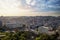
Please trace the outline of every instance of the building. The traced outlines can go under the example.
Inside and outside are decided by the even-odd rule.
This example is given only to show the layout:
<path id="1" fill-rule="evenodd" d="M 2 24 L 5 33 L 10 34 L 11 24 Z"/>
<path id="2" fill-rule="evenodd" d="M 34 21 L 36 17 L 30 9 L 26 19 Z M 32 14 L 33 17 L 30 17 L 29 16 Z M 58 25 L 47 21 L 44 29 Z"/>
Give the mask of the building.
<path id="1" fill-rule="evenodd" d="M 6 27 L 11 28 L 22 27 L 22 24 L 21 24 L 14 22 L 7 22 L 5 23 Z"/>
<path id="2" fill-rule="evenodd" d="M 56 32 L 52 31 L 52 27 L 47 27 L 43 26 L 38 28 L 38 32 L 43 33 L 50 34 L 54 34 Z"/>
<path id="3" fill-rule="evenodd" d="M 2 27 L 2 21 L 0 21 L 0 27 Z"/>

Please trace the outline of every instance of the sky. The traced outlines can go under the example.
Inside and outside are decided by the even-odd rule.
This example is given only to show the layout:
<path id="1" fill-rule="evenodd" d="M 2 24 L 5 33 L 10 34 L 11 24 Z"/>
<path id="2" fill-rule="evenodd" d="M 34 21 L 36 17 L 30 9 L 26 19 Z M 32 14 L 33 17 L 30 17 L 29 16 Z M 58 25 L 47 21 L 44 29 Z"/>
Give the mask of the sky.
<path id="1" fill-rule="evenodd" d="M 0 16 L 60 16 L 60 0 L 0 0 Z"/>

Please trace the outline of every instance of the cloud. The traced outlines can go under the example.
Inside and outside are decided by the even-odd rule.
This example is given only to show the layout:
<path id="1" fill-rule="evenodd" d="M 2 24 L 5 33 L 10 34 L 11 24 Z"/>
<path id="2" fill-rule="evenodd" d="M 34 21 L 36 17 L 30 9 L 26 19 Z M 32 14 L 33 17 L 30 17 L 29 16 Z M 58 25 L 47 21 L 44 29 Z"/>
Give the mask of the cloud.
<path id="1" fill-rule="evenodd" d="M 26 0 L 26 3 L 29 4 L 31 4 L 29 3 L 33 0 Z"/>
<path id="2" fill-rule="evenodd" d="M 8 15 L 7 16 L 11 15 L 9 16 L 13 15 L 11 16 L 16 15 L 20 15 L 20 16 L 24 15 L 28 16 L 26 15 L 30 16 L 30 15 L 34 16 L 39 15 L 44 15 L 42 14 L 46 15 L 51 15 L 51 14 L 58 15 L 53 13 L 57 13 L 54 11 L 60 11 L 60 0 L 0 0 L 0 14 L 3 14 L 4 16 Z M 49 12 L 50 14 L 48 14 Z M 51 12 L 52 11 L 54 12 Z M 42 12 L 43 12 L 44 13 L 42 13 Z"/>
<path id="3" fill-rule="evenodd" d="M 23 5 L 21 0 L 0 0 L 0 13 L 17 13 L 26 11 L 30 11 L 28 10 L 24 10 L 29 8 L 24 7 L 26 6 L 24 5 Z M 30 10 L 31 10 L 31 9 L 30 8 Z"/>
<path id="4" fill-rule="evenodd" d="M 31 5 L 29 6 L 37 10 L 38 11 L 43 11 L 41 10 L 45 11 L 49 10 L 50 11 L 60 11 L 60 0 L 32 0 L 28 1 L 30 2 L 26 1 L 28 5 Z"/>

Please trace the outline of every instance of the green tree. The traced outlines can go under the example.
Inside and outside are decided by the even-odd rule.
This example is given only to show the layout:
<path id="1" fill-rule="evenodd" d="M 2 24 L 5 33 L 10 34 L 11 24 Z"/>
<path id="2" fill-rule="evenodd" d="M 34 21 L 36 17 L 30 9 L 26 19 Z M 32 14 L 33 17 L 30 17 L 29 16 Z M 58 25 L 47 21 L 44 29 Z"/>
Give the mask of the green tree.
<path id="1" fill-rule="evenodd" d="M 35 38 L 37 39 L 34 40 L 48 40 L 48 35 L 44 34 L 41 35 Z"/>
<path id="2" fill-rule="evenodd" d="M 21 34 L 20 39 L 21 40 L 26 40 L 25 35 L 26 34 Z"/>
<path id="3" fill-rule="evenodd" d="M 6 36 L 1 40 L 11 40 L 13 38 L 13 34 L 10 32 L 11 33 L 6 33 Z"/>

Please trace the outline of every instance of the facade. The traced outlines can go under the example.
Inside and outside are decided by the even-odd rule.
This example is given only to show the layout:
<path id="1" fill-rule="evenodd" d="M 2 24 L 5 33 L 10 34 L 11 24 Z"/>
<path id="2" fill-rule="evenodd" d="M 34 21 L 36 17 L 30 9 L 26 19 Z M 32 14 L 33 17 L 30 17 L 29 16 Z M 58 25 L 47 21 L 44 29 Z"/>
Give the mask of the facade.
<path id="1" fill-rule="evenodd" d="M 2 21 L 0 21 L 0 27 L 2 27 Z"/>
<path id="2" fill-rule="evenodd" d="M 42 33 L 53 34 L 54 34 L 54 30 L 53 32 L 51 27 L 47 27 L 43 26 L 38 28 L 38 32 Z"/>
<path id="3" fill-rule="evenodd" d="M 4 24 L 7 26 L 5 27 L 11 28 L 22 27 L 22 24 L 19 24 L 15 22 L 8 22 Z"/>

